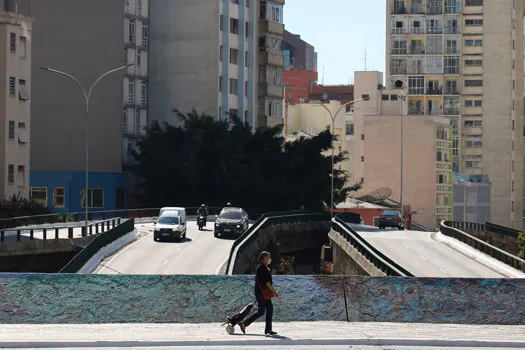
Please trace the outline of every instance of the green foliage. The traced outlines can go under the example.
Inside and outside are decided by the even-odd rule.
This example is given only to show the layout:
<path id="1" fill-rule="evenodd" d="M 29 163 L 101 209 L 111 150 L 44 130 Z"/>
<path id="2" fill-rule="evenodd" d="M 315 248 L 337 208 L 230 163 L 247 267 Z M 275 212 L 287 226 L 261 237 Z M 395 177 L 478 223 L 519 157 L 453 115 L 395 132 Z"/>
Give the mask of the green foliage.
<path id="1" fill-rule="evenodd" d="M 139 141 L 135 156 L 138 165 L 132 170 L 142 179 L 142 205 L 152 206 L 175 205 L 197 206 L 204 202 L 210 205 L 222 205 L 229 201 L 235 206 L 241 206 L 255 214 L 271 211 L 298 210 L 302 205 L 307 210 L 321 210 L 324 203 L 330 203 L 330 184 L 331 158 L 325 154 L 330 149 L 332 134 L 327 130 L 312 138 L 302 138 L 286 144 L 280 127 L 260 129 L 253 134 L 250 127 L 236 120 L 232 124 L 193 112 L 185 115 L 177 112 L 183 124 L 179 127 L 155 124 L 149 128 L 147 136 Z M 336 171 L 334 190 L 336 202 L 344 201 L 349 192 L 357 190 L 360 186 L 344 187 L 349 177 L 346 172 Z M 335 161 L 339 163 L 346 159 L 346 153 L 336 154 Z"/>
<path id="2" fill-rule="evenodd" d="M 520 259 L 525 259 L 525 233 L 523 232 L 519 234 L 518 239 L 518 244 L 519 250 L 518 257 L 522 258 Z"/>
<path id="3" fill-rule="evenodd" d="M 13 195 L 12 197 L 0 201 L 0 219 L 5 219 L 17 217 L 51 214 L 51 211 L 44 206 L 38 203 L 30 201 L 17 195 Z M 0 221 L 0 227 L 4 228 L 7 227 L 15 227 L 22 224 L 35 223 L 39 223 L 37 218 L 36 222 L 24 220 L 6 220 Z M 47 218 L 47 222 L 49 222 L 50 218 Z"/>

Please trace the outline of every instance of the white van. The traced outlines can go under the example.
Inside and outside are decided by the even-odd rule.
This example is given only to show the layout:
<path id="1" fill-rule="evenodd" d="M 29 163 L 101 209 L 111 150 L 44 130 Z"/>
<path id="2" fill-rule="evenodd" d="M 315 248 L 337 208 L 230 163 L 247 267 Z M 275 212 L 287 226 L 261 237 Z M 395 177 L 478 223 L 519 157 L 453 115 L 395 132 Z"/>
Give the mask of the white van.
<path id="1" fill-rule="evenodd" d="M 170 212 L 170 216 L 179 216 L 181 219 L 181 223 L 185 225 L 186 223 L 186 209 L 182 207 L 164 207 L 160 209 L 159 216 L 160 218 L 165 212 Z"/>

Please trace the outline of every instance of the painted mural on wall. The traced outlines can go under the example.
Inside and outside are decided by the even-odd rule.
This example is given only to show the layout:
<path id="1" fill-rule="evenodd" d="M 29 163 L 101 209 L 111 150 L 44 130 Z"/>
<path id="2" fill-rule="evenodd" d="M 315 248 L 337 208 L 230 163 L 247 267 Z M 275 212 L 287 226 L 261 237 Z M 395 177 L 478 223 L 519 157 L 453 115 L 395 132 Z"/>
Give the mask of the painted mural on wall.
<path id="1" fill-rule="evenodd" d="M 245 276 L 140 276 L 118 275 L 56 275 L 0 275 L 0 323 L 205 323 L 222 322 L 225 316 L 254 301 L 253 290 L 253 277 Z M 350 321 L 389 322 L 473 323 L 480 324 L 525 324 L 525 280 L 485 279 L 431 279 L 409 278 L 339 277 L 333 276 L 276 276 L 274 282 L 282 297 L 275 302 L 276 321 L 316 321 L 327 320 L 346 321 L 345 298 L 347 302 Z"/>

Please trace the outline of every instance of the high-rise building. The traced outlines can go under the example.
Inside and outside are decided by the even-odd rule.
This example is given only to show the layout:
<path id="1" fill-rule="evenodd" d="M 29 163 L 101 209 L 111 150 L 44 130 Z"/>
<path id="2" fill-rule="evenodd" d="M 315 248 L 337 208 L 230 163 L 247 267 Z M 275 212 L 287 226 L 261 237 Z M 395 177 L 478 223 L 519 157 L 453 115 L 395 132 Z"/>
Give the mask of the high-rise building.
<path id="1" fill-rule="evenodd" d="M 519 228 L 524 227 L 523 202 L 524 151 L 523 94 L 523 27 L 524 0 L 387 0 L 387 88 L 404 88 L 408 102 L 408 113 L 412 115 L 428 115 L 443 116 L 449 119 L 453 128 L 453 167 L 455 172 L 471 175 L 487 175 L 491 184 L 491 220 L 499 224 Z"/>
<path id="2" fill-rule="evenodd" d="M 85 107 L 83 95 L 75 82 L 53 73 L 38 68 L 44 66 L 66 72 L 76 77 L 88 88 L 100 75 L 112 69 L 134 63 L 129 69 L 106 76 L 94 89 L 90 102 L 89 125 L 89 206 L 95 210 L 122 208 L 126 205 L 127 176 L 122 172 L 123 164 L 130 160 L 129 152 L 137 137 L 143 134 L 147 125 L 148 21 L 148 0 L 92 0 L 88 2 L 65 0 L 32 1 L 35 33 L 33 42 L 34 52 L 32 71 L 34 76 L 31 139 L 31 198 L 38 199 L 59 212 L 74 212 L 83 210 L 85 190 L 84 174 L 85 170 Z"/>
<path id="3" fill-rule="evenodd" d="M 0 99 L 0 118 L 1 122 L 0 153 L 0 200 L 16 195 L 28 198 L 29 192 L 30 146 L 29 132 L 31 127 L 31 98 L 30 94 L 31 88 L 31 61 L 32 23 L 30 2 L 26 0 L 17 1 L 13 0 L 4 0 L 0 6 L 0 47 L 4 47 L 0 52 L 0 70 L 4 83 L 3 87 L 4 93 Z"/>
<path id="4" fill-rule="evenodd" d="M 282 124 L 282 101 L 284 96 L 282 78 L 283 60 L 281 45 L 284 31 L 283 18 L 284 0 L 264 1 L 260 0 L 178 1 L 151 0 L 150 50 L 152 59 L 150 63 L 150 114 L 152 120 L 174 124 L 179 123 L 174 110 L 187 113 L 193 110 L 226 120 L 234 115 L 256 127 L 278 124 Z"/>

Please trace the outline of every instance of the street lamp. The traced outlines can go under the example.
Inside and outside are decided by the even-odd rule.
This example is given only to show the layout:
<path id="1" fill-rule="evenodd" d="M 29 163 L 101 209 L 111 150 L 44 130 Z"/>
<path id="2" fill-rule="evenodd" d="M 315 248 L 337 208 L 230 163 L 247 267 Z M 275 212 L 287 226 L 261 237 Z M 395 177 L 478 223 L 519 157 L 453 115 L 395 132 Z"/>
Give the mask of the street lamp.
<path id="1" fill-rule="evenodd" d="M 111 74 L 126 69 L 135 64 L 129 64 L 108 71 L 97 78 L 88 90 L 86 90 L 82 83 L 74 76 L 68 73 L 47 67 L 40 67 L 40 69 L 63 76 L 72 80 L 79 86 L 83 93 L 85 104 L 85 188 L 84 193 L 85 199 L 84 203 L 85 207 L 84 234 L 84 245 L 87 246 L 88 226 L 89 200 L 88 202 L 89 192 L 88 182 L 89 174 L 89 127 L 89 104 L 92 92 L 94 88 L 102 79 Z"/>
<path id="2" fill-rule="evenodd" d="M 333 219 L 334 213 L 334 170 L 334 150 L 335 128 L 335 122 L 338 115 L 346 106 L 354 104 L 358 102 L 371 100 L 369 96 L 359 99 L 355 100 L 342 104 L 334 115 L 325 105 L 322 101 L 312 100 L 308 100 L 320 105 L 327 111 L 330 116 L 332 122 L 331 127 L 332 138 L 331 141 L 331 219 Z"/>

